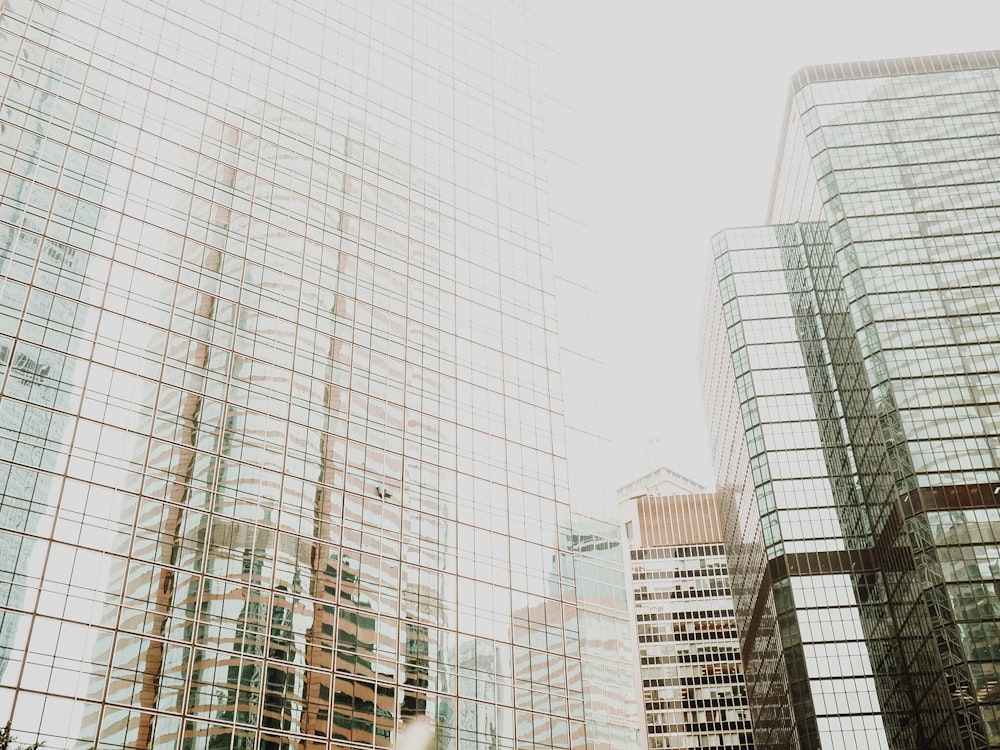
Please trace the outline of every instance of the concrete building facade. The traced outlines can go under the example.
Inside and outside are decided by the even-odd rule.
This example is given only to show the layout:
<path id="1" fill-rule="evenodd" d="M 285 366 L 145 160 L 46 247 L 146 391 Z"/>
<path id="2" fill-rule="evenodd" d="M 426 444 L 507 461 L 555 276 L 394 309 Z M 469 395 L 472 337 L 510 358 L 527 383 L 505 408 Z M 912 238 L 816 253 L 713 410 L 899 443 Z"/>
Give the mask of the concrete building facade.
<path id="1" fill-rule="evenodd" d="M 649 749 L 654 750 L 669 748 L 754 748 L 753 738 L 727 562 L 714 494 L 677 474 L 661 469 L 619 490 L 619 507 L 629 547 L 636 627 L 639 641 L 640 667 Z"/>

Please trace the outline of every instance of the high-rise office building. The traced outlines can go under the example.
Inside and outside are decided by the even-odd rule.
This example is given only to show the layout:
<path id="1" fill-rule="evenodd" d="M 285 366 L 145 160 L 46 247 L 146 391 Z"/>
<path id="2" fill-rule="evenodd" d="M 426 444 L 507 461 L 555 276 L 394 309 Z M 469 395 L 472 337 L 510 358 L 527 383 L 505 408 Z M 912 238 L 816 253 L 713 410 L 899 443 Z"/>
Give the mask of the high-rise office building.
<path id="1" fill-rule="evenodd" d="M 676 473 L 661 469 L 618 490 L 619 509 L 629 546 L 637 634 L 649 750 L 672 748 L 713 748 L 717 750 L 754 747 L 725 550 L 714 494 Z"/>
<path id="2" fill-rule="evenodd" d="M 636 637 L 628 603 L 629 592 L 622 536 L 616 521 L 574 513 L 571 531 L 564 534 L 558 570 L 572 570 L 572 594 L 576 600 L 575 623 L 579 632 L 582 676 L 586 689 L 584 698 L 588 716 L 594 718 L 599 728 L 616 726 L 622 717 L 639 716 L 639 694 L 636 667 Z M 566 586 L 553 576 L 551 582 L 553 594 L 557 585 Z M 613 742 L 615 737 L 606 735 L 600 738 L 601 742 Z M 619 658 L 605 659 L 606 654 L 618 654 Z"/>
<path id="3" fill-rule="evenodd" d="M 554 261 L 558 220 L 548 210 L 545 111 L 534 3 L 168 2 L 1 0 L 0 13 L 0 720 L 11 715 L 16 737 L 55 748 L 268 748 L 387 747 L 410 717 L 431 717 L 438 748 L 637 748 L 638 717 L 601 708 L 610 687 L 589 682 L 631 669 L 629 648 L 601 654 L 601 669 L 584 668 L 594 630 L 624 623 L 625 586 L 608 587 L 620 605 L 594 620 L 577 594 L 578 516 L 570 512 L 574 464 L 586 454 L 587 418 L 566 407 L 587 384 L 560 364 L 572 358 L 557 334 L 572 270 Z M 612 581 L 624 568 L 611 557 L 594 564 Z"/>
<path id="4" fill-rule="evenodd" d="M 1000 53 L 987 52 L 806 68 L 793 81 L 766 227 L 724 231 L 715 238 L 701 364 L 757 746 L 789 748 L 1000 748 L 1000 319 L 996 304 L 1000 287 Z"/>

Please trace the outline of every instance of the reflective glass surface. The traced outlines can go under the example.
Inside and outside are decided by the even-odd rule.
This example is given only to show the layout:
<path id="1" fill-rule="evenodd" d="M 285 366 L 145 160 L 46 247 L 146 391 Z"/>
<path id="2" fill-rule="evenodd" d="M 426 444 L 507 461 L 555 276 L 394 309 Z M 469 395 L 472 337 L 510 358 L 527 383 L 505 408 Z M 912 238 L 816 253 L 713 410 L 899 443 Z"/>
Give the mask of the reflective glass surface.
<path id="1" fill-rule="evenodd" d="M 119 748 L 388 747 L 409 718 L 426 715 L 437 726 L 437 748 L 637 747 L 637 717 L 610 679 L 600 701 L 586 687 L 606 675 L 590 665 L 603 632 L 625 633 L 623 566 L 611 558 L 596 565 L 613 594 L 592 601 L 578 589 L 577 524 L 591 523 L 569 513 L 570 474 L 554 299 L 558 292 L 545 187 L 538 49 L 532 4 L 327 3 L 9 2 L 0 3 L 0 716 L 10 715 L 17 738 L 57 747 Z M 611 675 L 628 668 L 628 647 L 598 656 Z"/>
<path id="2" fill-rule="evenodd" d="M 753 575 L 734 583 L 750 671 L 774 658 L 776 643 L 754 643 L 774 613 L 792 710 L 777 722 L 792 726 L 802 747 L 1000 748 L 994 639 L 1000 615 L 996 568 L 1000 454 L 996 451 L 999 329 L 991 304 L 999 281 L 997 143 L 987 122 L 996 122 L 1000 55 L 988 52 L 807 68 L 795 77 L 769 217 L 775 226 L 724 232 L 715 238 L 702 363 L 728 537 L 750 542 L 734 550 Z"/>

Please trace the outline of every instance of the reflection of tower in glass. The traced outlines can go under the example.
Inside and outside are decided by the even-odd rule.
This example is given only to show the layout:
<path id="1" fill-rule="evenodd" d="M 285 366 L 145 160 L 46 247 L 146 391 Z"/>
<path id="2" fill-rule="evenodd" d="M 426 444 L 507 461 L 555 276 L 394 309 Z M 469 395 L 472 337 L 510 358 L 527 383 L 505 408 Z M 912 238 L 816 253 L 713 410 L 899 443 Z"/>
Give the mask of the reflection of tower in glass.
<path id="1" fill-rule="evenodd" d="M 446 19 L 419 3 L 389 14 L 350 4 L 260 1 L 252 14 L 233 14 L 224 3 L 164 4 L 110 0 L 106 4 L 5 2 L 0 7 L 0 59 L 18 82 L 30 82 L 16 63 L 35 50 L 73 70 L 60 80 L 74 116 L 49 119 L 38 163 L 54 157 L 58 176 L 107 174 L 97 222 L 82 201 L 61 201 L 15 227 L 88 253 L 83 294 L 63 290 L 87 325 L 65 402 L 54 401 L 46 437 L 66 431 L 51 464 L 62 476 L 35 528 L 6 528 L 9 550 L 38 551 L 2 580 L 30 577 L 34 596 L 0 602 L 14 623 L 0 693 L 18 736 L 58 746 L 120 750 L 388 746 L 402 723 L 422 714 L 435 720 L 437 750 L 454 750 L 469 716 L 485 717 L 475 742 L 509 748 L 541 724 L 555 749 L 579 745 L 592 726 L 584 706 L 572 576 L 562 566 L 547 580 L 544 562 L 559 557 L 559 528 L 568 514 L 569 481 L 555 307 L 558 288 L 545 191 L 535 22 L 530 4 L 501 2 L 486 16 L 457 5 Z M 55 305 L 41 322 L 32 301 L 50 293 L 43 268 L 32 258 L 23 276 L 5 258 L 9 357 L 27 372 L 28 345 L 74 357 L 73 348 L 31 339 L 57 335 L 69 307 Z M 515 683 L 513 613 L 541 603 L 553 637 L 516 645 L 531 661 L 530 678 Z M 37 150 L 16 110 L 0 157 L 31 161 Z M 470 661 L 479 684 L 470 690 L 459 662 L 474 638 L 497 662 Z M 31 392 L 10 391 L 0 409 L 33 406 Z M 0 460 L 15 471 L 45 468 L 14 455 Z M 11 418 L 10 430 L 28 437 L 32 418 Z"/>
<path id="2" fill-rule="evenodd" d="M 327 285 L 288 291 L 298 280 L 298 262 L 337 271 L 343 256 L 312 244 L 313 258 L 279 252 L 295 240 L 266 226 L 257 248 L 280 258 L 255 264 L 228 251 L 246 232 L 246 218 L 217 203 L 191 220 L 208 238 L 204 243 L 186 242 L 179 263 L 196 275 L 200 289 L 179 288 L 167 332 L 157 341 L 184 387 L 160 383 L 155 395 L 156 415 L 142 488 L 134 556 L 129 572 L 126 598 L 137 603 L 132 617 L 123 617 L 121 630 L 152 633 L 156 638 L 140 641 L 124 633 L 101 642 L 102 655 L 119 665 L 107 694 L 121 699 L 138 685 L 141 704 L 152 711 L 186 711 L 208 717 L 192 740 L 214 747 L 246 746 L 253 738 L 241 725 L 387 747 L 397 718 L 430 712 L 447 726 L 448 701 L 427 699 L 427 690 L 449 690 L 448 675 L 437 671 L 448 650 L 443 647 L 447 529 L 434 517 L 407 526 L 406 579 L 402 589 L 407 610 L 403 645 L 406 655 L 402 685 L 396 685 L 397 621 L 383 616 L 399 612 L 400 561 L 378 556 L 390 518 L 398 541 L 401 510 L 394 492 L 378 486 L 374 498 L 344 491 L 351 344 L 331 332 L 350 312 L 333 275 Z M 257 201 L 273 201 L 254 183 L 240 184 L 238 165 L 247 150 L 260 163 L 255 143 L 235 128 L 216 123 L 203 141 L 224 155 L 219 161 L 199 161 L 199 177 L 239 192 L 253 190 Z M 103 730 L 135 737 L 140 748 L 172 742 L 173 719 L 151 713 L 105 725 Z M 291 329 L 295 311 L 264 316 L 268 298 L 314 310 L 328 331 Z M 439 501 L 425 474 L 423 483 L 407 487 L 407 493 L 437 511 Z M 380 540 L 363 524 L 377 515 L 383 521 Z M 308 425 L 288 420 L 283 410 L 288 401 Z M 376 402 L 366 415 L 371 423 L 386 413 Z M 275 365 L 284 364 L 291 377 L 271 377 Z M 262 740 L 270 748 L 288 743 L 276 735 Z M 296 370 L 317 368 L 321 377 L 299 377 Z M 290 464 L 313 482 L 288 477 Z M 183 639 L 183 647 L 160 639 Z M 291 262 L 284 275 L 273 271 Z"/>
<path id="3" fill-rule="evenodd" d="M 402 660 L 400 716 L 404 719 L 422 715 L 434 717 L 437 727 L 434 747 L 438 750 L 454 747 L 455 706 L 453 700 L 441 696 L 455 690 L 455 650 L 452 644 L 454 620 L 449 613 L 454 611 L 454 565 L 448 561 L 452 542 L 449 522 L 438 514 L 447 515 L 451 509 L 443 503 L 432 476 L 414 473 L 409 477 L 404 495 L 404 514 L 401 595 Z M 418 505 L 431 512 L 418 514 L 411 512 Z"/>
<path id="4" fill-rule="evenodd" d="M 219 203 L 191 215 L 187 236 L 205 237 L 205 242 L 187 242 L 180 253 L 180 266 L 190 270 L 199 287 L 178 289 L 173 314 L 159 344 L 179 378 L 160 383 L 137 526 L 140 542 L 135 547 L 126 592 L 135 601 L 149 597 L 149 580 L 154 581 L 155 605 L 136 606 L 133 618 L 123 618 L 121 628 L 185 641 L 184 647 L 153 639 L 137 642 L 125 633 L 106 647 L 127 675 L 139 675 L 140 701 L 149 709 L 193 712 L 209 718 L 200 734 L 209 747 L 247 746 L 253 738 L 238 727 L 258 724 L 266 730 L 298 731 L 305 720 L 314 736 L 328 726 L 326 707 L 330 698 L 334 627 L 338 628 L 341 648 L 353 638 L 361 652 L 373 642 L 373 618 L 336 608 L 334 601 L 365 607 L 359 575 L 339 553 L 340 494 L 326 483 L 336 479 L 337 444 L 327 429 L 342 400 L 334 379 L 290 378 L 295 352 L 309 351 L 328 372 L 343 347 L 319 330 L 299 331 L 293 326 L 295 304 L 337 315 L 333 292 L 298 288 L 304 254 L 291 236 L 263 224 L 247 241 L 248 219 Z M 282 199 L 239 172 L 240 160 L 268 158 L 267 147 L 230 126 L 218 124 L 208 129 L 203 143 L 220 157 L 198 161 L 199 177 L 273 206 Z M 337 670 L 373 678 L 361 688 L 338 684 L 362 713 L 375 690 L 371 662 L 338 651 Z M 317 431 L 287 421 L 288 402 L 325 405 L 328 410 Z M 154 714 L 142 714 L 135 734 L 139 747 L 150 747 L 159 735 Z M 127 693 L 135 677 L 112 683 L 108 694 Z M 301 467 L 298 481 L 280 473 L 291 461 Z M 263 746 L 278 747 L 285 741 L 264 734 Z M 307 530 L 312 541 L 295 534 Z M 130 732 L 126 718 L 119 731 Z M 273 450 L 284 442 L 287 452 Z"/>
<path id="5" fill-rule="evenodd" d="M 22 618 L 15 611 L 26 605 L 26 593 L 37 584 L 37 571 L 30 570 L 36 530 L 43 515 L 50 514 L 58 488 L 57 474 L 70 421 L 66 414 L 78 403 L 81 363 L 77 356 L 85 354 L 96 311 L 85 303 L 92 294 L 87 282 L 90 246 L 108 173 L 107 165 L 66 144 L 64 128 L 78 117 L 82 126 L 107 136 L 112 129 L 106 119 L 81 111 L 65 95 L 73 90 L 74 65 L 65 57 L 50 54 L 36 45 L 24 44 L 12 62 L 17 72 L 7 83 L 0 120 L 0 391 L 0 603 L 9 608 L 0 612 L 0 677 L 8 666 L 10 647 Z"/>
<path id="6" fill-rule="evenodd" d="M 496 644 L 483 639 L 468 639 L 461 644 L 458 656 L 458 672 L 460 705 L 457 719 L 459 746 L 467 745 L 474 747 L 495 750 L 499 747 L 499 716 L 495 704 L 498 698 L 495 677 L 498 665 Z M 538 741 L 545 741 L 545 737 L 538 737 Z"/>

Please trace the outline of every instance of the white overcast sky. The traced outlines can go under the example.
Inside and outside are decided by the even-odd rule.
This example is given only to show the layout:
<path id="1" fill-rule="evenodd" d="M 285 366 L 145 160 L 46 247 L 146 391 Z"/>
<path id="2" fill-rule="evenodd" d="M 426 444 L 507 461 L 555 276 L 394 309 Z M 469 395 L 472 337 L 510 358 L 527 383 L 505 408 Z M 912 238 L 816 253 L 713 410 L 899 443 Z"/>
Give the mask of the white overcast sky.
<path id="1" fill-rule="evenodd" d="M 608 409 L 616 457 L 613 475 L 617 487 L 661 465 L 713 486 L 703 419 L 696 358 L 702 294 L 710 237 L 723 228 L 763 224 L 789 80 L 799 68 L 813 64 L 1000 48 L 1000 2 L 857 2 L 654 2 L 650 0 L 568 0 L 563 5 L 569 19 L 565 34 L 579 68 L 577 104 L 583 131 L 592 237 L 606 257 L 604 312 L 610 328 Z"/>

